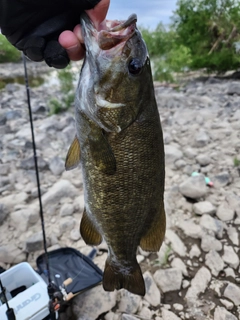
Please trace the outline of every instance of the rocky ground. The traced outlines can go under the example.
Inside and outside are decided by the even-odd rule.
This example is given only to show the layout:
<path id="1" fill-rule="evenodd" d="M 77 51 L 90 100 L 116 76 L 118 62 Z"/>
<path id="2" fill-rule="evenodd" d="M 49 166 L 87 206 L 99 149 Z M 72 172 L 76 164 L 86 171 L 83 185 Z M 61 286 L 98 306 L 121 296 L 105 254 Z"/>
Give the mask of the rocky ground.
<path id="1" fill-rule="evenodd" d="M 164 135 L 166 159 L 166 177 L 165 200 L 167 219 L 167 230 L 165 240 L 161 249 L 157 254 L 150 254 L 139 250 L 138 256 L 144 275 L 147 292 L 144 298 L 131 294 L 124 290 L 110 293 L 104 292 L 101 286 L 96 287 L 73 299 L 72 309 L 77 319 L 134 320 L 166 320 L 191 319 L 236 320 L 240 318 L 240 290 L 239 241 L 240 219 L 240 82 L 235 79 L 219 79 L 212 77 L 204 79 L 194 79 L 176 89 L 156 83 L 156 94 Z M 23 261 L 27 261 L 36 268 L 36 257 L 42 253 L 42 240 L 29 120 L 26 99 L 25 87 L 17 84 L 8 84 L 0 93 L 0 264 L 4 269 Z M 73 110 L 62 114 L 49 116 L 47 102 L 52 96 L 60 97 L 61 93 L 58 87 L 51 87 L 45 84 L 31 91 L 33 113 L 47 238 L 49 250 L 61 247 L 70 246 L 87 255 L 92 249 L 84 243 L 79 234 L 79 224 L 84 205 L 81 173 L 80 169 L 64 172 L 64 160 L 69 146 L 75 134 Z M 102 269 L 107 256 L 106 245 L 99 246 L 94 262 Z"/>

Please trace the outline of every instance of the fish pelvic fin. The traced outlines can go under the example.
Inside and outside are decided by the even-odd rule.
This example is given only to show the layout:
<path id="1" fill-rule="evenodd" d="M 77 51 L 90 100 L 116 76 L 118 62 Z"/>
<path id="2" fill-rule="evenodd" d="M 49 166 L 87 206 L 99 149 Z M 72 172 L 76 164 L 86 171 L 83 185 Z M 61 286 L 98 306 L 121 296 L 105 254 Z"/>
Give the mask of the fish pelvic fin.
<path id="1" fill-rule="evenodd" d="M 92 221 L 91 221 L 87 215 L 86 210 L 85 208 L 83 214 L 83 216 L 80 225 L 80 233 L 84 241 L 89 245 L 99 245 L 102 241 L 102 237 L 98 230 L 96 228 Z"/>
<path id="2" fill-rule="evenodd" d="M 166 228 L 166 219 L 163 201 L 161 207 L 157 214 L 155 214 L 155 217 L 152 222 L 150 227 L 142 238 L 141 237 L 140 243 L 140 247 L 145 251 L 155 252 L 159 251 L 161 246 L 164 239 Z"/>
<path id="3" fill-rule="evenodd" d="M 123 288 L 134 294 L 142 296 L 146 295 L 145 294 L 145 285 L 141 270 L 139 265 L 136 260 L 133 266 L 128 267 L 124 268 L 124 266 L 118 265 L 112 262 L 111 257 L 106 260 L 105 268 L 103 276 L 103 287 L 105 291 L 114 291 L 115 289 L 119 290 L 119 289 Z"/>
<path id="4" fill-rule="evenodd" d="M 80 144 L 78 139 L 76 135 L 68 151 L 65 163 L 65 169 L 68 171 L 73 169 L 77 167 L 80 162 Z"/>

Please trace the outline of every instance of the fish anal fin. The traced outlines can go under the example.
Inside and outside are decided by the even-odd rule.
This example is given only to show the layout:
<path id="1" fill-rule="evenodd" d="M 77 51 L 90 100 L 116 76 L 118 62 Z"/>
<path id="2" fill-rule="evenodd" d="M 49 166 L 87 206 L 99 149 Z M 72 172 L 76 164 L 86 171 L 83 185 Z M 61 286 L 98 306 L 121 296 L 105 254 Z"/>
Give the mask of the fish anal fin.
<path id="1" fill-rule="evenodd" d="M 155 252 L 159 251 L 163 241 L 165 235 L 166 225 L 166 220 L 164 208 L 164 207 L 163 203 L 160 209 L 153 220 L 150 227 L 141 239 L 140 242 L 140 247 L 145 251 Z"/>
<path id="2" fill-rule="evenodd" d="M 80 225 L 80 233 L 84 241 L 89 245 L 99 245 L 102 241 L 102 237 L 100 233 L 98 231 L 93 223 L 88 217 L 86 211 L 86 209 L 85 208 L 83 214 L 82 219 Z"/>
<path id="3" fill-rule="evenodd" d="M 119 265 L 111 261 L 111 256 L 106 261 L 105 268 L 103 276 L 103 287 L 105 291 L 114 291 L 115 289 L 119 290 L 119 289 L 123 288 L 134 294 L 142 296 L 146 295 L 145 294 L 145 285 L 141 270 L 139 265 L 136 261 L 132 266 L 124 268 L 124 266 Z"/>
<path id="4" fill-rule="evenodd" d="M 76 135 L 68 151 L 65 163 L 65 168 L 67 171 L 76 168 L 80 162 L 80 144 L 78 139 Z"/>

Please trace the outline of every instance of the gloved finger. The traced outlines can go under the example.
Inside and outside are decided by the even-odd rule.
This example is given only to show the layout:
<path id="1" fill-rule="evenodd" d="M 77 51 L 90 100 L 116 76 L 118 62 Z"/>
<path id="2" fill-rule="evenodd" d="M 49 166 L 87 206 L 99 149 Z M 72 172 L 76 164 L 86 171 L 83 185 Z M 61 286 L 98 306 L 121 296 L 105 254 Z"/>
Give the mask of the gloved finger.
<path id="1" fill-rule="evenodd" d="M 70 60 L 66 51 L 59 43 L 57 40 L 53 40 L 48 42 L 44 50 L 44 59 L 47 64 L 51 67 L 53 67 L 59 69 L 65 68 L 69 63 Z"/>
<path id="2" fill-rule="evenodd" d="M 60 68 L 58 69 L 64 68 L 67 66 L 70 60 L 66 51 L 59 43 L 56 39 L 48 42 L 42 37 L 29 37 L 31 38 L 21 40 L 16 46 L 19 49 L 24 52 L 25 55 L 30 59 L 37 62 L 45 60 L 47 64 L 51 67 Z"/>
<path id="3" fill-rule="evenodd" d="M 32 37 L 25 39 L 23 39 L 16 44 L 16 46 L 19 50 L 23 51 L 26 56 L 30 59 L 34 61 L 42 61 L 43 59 L 43 52 L 46 45 L 46 40 L 42 37 L 34 36 L 36 37 Z"/>

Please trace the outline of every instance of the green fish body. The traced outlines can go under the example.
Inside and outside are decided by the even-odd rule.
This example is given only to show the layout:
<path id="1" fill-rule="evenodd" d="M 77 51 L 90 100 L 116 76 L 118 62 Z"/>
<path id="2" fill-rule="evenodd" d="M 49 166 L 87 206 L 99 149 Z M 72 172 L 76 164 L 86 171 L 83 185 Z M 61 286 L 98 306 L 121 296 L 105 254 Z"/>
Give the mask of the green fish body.
<path id="1" fill-rule="evenodd" d="M 133 293 L 141 295 L 145 295 L 145 286 L 140 267 L 136 259 L 136 254 L 138 246 L 147 251 L 159 251 L 165 234 L 166 225 L 163 199 L 164 189 L 164 151 L 162 131 L 155 97 L 150 64 L 146 47 L 140 33 L 136 27 L 136 16 L 132 15 L 124 22 L 107 22 L 107 30 L 98 31 L 95 29 L 88 17 L 84 15 L 81 20 L 86 48 L 86 58 L 82 69 L 76 96 L 76 123 L 77 135 L 69 150 L 66 161 L 66 170 L 72 169 L 81 163 L 83 175 L 85 207 L 80 227 L 81 236 L 88 245 L 99 245 L 104 237 L 108 246 L 109 252 L 105 267 L 103 278 L 103 288 L 108 291 L 124 288 Z"/>

